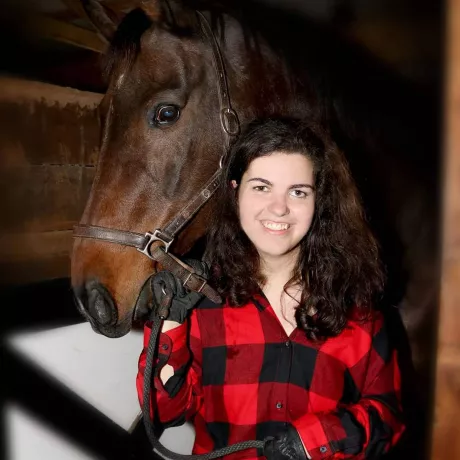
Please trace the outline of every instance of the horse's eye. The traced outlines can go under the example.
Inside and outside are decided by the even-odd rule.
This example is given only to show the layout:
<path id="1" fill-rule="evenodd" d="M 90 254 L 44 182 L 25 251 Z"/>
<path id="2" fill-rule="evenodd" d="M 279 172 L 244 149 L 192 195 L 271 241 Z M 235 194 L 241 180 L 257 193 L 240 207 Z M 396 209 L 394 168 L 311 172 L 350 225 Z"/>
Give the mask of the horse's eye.
<path id="1" fill-rule="evenodd" d="M 170 104 L 162 104 L 157 106 L 154 112 L 153 119 L 153 124 L 157 126 L 168 126 L 174 123 L 179 119 L 180 115 L 180 110 L 178 106 Z"/>

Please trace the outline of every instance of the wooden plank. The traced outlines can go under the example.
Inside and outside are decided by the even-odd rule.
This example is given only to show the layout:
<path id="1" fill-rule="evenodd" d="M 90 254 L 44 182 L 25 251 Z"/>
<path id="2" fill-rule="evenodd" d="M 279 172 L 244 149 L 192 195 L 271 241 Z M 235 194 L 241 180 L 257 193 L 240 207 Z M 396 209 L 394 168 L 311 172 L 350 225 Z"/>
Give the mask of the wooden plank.
<path id="1" fill-rule="evenodd" d="M 0 285 L 14 285 L 23 284 L 70 276 L 70 256 L 73 240 L 71 231 L 63 231 L 61 232 L 29 233 L 9 235 L 0 235 Z"/>
<path id="2" fill-rule="evenodd" d="M 56 255 L 68 255 L 72 244 L 72 230 L 66 230 L 64 231 L 36 232 L 22 233 L 0 234 L 0 253 L 2 262 L 30 261 L 36 259 L 52 257 Z"/>
<path id="3" fill-rule="evenodd" d="M 412 17 L 407 19 L 394 17 L 375 17 L 360 21 L 353 21 L 350 26 L 348 34 L 380 58 L 399 68 L 415 63 L 437 62 L 439 53 L 438 42 L 433 39 L 438 37 L 437 22 L 430 18 Z"/>
<path id="4" fill-rule="evenodd" d="M 0 262 L 0 285 L 7 286 L 13 286 L 24 285 L 56 279 L 70 277 L 70 257 L 68 253 L 64 255 L 54 256 L 47 258 L 26 261 L 13 263 L 6 263 Z"/>
<path id="5" fill-rule="evenodd" d="M 82 108 L 89 109 L 95 109 L 100 102 L 103 96 L 102 94 L 78 90 L 35 81 L 25 80 L 7 77 L 0 77 L 0 100 L 4 101 L 23 102 L 42 102 L 51 106 L 57 103 L 62 106 L 70 104 L 75 104 Z"/>
<path id="6" fill-rule="evenodd" d="M 0 183 L 5 182 L 5 176 L 11 181 L 9 199 L 0 202 L 0 212 L 3 217 L 0 226 L 0 284 L 22 284 L 69 276 L 69 261 L 72 242 L 72 228 L 79 221 L 90 190 L 95 171 L 95 167 L 67 166 L 53 166 L 46 165 L 29 167 L 29 177 L 20 177 L 27 168 L 19 168 L 16 173 L 3 176 Z M 4 193 L 0 186 L 0 193 Z"/>
<path id="7" fill-rule="evenodd" d="M 98 118 L 95 112 L 81 108 L 73 103 L 62 107 L 59 103 L 50 106 L 43 102 L 24 103 L 18 102 L 4 102 L 0 100 L 0 123 L 2 127 L 0 134 L 0 151 L 2 155 L 0 162 L 0 167 L 36 164 L 95 164 L 97 157 L 100 131 Z"/>
<path id="8" fill-rule="evenodd" d="M 0 190 L 0 216 L 0 284 L 20 284 L 60 277 L 67 277 L 70 273 L 70 253 L 72 242 L 72 228 L 80 219 L 88 196 L 95 171 L 95 164 L 97 160 L 100 128 L 96 109 L 103 95 L 40 83 L 0 77 Z"/>
<path id="9" fill-rule="evenodd" d="M 97 110 L 102 95 L 42 83 L 6 78 L 0 78 L 0 142 L 0 169 L 37 164 L 95 164 L 98 153 L 100 126 Z"/>
<path id="10" fill-rule="evenodd" d="M 78 17 L 80 18 L 87 19 L 87 15 L 84 9 L 80 0 L 62 0 L 63 2 L 66 6 L 69 11 L 69 12 L 73 12 L 73 15 Z"/>
<path id="11" fill-rule="evenodd" d="M 460 357 L 460 203 L 460 39 L 460 0 L 448 0 L 447 5 L 447 53 L 447 74 L 445 92 L 446 122 L 444 167 L 443 242 L 441 293 L 441 304 L 439 320 L 434 418 L 432 437 L 432 458 L 436 460 L 455 459 L 460 458 L 460 427 L 458 421 L 460 410 L 460 365 L 458 357 L 454 360 L 453 356 Z"/>
<path id="12" fill-rule="evenodd" d="M 2 218 L 0 222 L 0 232 L 39 232 L 55 230 L 69 230 L 80 220 L 88 196 L 95 171 L 95 167 L 85 167 L 77 165 L 38 165 L 33 166 L 13 168 L 0 177 L 0 196 L 5 196 L 9 198 L 0 202 L 0 214 Z"/>
<path id="13" fill-rule="evenodd" d="M 445 155 L 444 162 L 443 245 L 443 254 L 442 303 L 440 322 L 440 340 L 445 344 L 460 346 L 460 319 L 459 310 L 460 304 L 452 304 L 450 300 L 459 295 L 460 279 L 460 128 L 460 0 L 449 0 L 450 8 L 448 33 L 447 72 L 445 102 L 446 112 Z M 446 327 L 453 332 L 446 335 Z"/>
<path id="14" fill-rule="evenodd" d="M 53 18 L 44 16 L 36 16 L 33 20 L 35 26 L 40 37 L 68 44 L 100 53 L 104 53 L 107 49 L 107 45 L 97 33 L 74 25 L 69 23 L 59 21 Z"/>

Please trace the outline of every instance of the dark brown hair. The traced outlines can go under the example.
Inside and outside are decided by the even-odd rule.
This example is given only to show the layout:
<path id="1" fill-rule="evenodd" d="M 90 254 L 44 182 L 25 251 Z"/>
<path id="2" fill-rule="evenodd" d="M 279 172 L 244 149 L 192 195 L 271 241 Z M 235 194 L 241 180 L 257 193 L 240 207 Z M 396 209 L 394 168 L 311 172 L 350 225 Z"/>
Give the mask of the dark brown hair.
<path id="1" fill-rule="evenodd" d="M 222 183 L 218 193 L 215 221 L 209 233 L 208 257 L 213 266 L 213 281 L 220 294 L 233 306 L 243 306 L 255 293 L 259 292 L 264 280 L 260 272 L 260 260 L 257 250 L 241 228 L 238 216 L 238 205 L 237 192 L 229 185 L 233 179 L 239 184 L 244 173 L 254 159 L 277 152 L 305 154 L 313 164 L 315 189 L 315 212 L 310 229 L 300 243 L 300 253 L 293 277 L 284 288 L 300 282 L 303 286 L 301 301 L 296 310 L 297 323 L 311 339 L 323 339 L 339 334 L 345 326 L 351 312 L 369 313 L 383 288 L 383 274 L 379 259 L 377 243 L 366 222 L 359 195 L 343 154 L 325 131 L 304 121 L 281 119 L 270 119 L 251 122 L 232 146 L 224 162 Z"/>

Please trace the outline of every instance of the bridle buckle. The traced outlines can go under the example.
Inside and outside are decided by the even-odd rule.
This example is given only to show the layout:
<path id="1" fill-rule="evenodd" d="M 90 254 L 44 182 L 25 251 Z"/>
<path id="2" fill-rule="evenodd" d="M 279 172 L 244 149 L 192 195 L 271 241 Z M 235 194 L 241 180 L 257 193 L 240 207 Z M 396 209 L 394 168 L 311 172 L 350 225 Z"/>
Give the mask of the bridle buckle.
<path id="1" fill-rule="evenodd" d="M 197 292 L 200 293 L 204 288 L 208 281 L 195 273 L 190 272 L 187 277 L 184 281 L 183 283 L 183 287 Z M 193 276 L 199 280 L 202 281 L 202 285 L 197 289 L 194 289 L 190 287 L 188 287 L 188 282 L 192 277 Z"/>
<path id="2" fill-rule="evenodd" d="M 154 241 L 160 241 L 164 246 L 164 250 L 167 254 L 171 244 L 173 243 L 175 237 L 170 237 L 164 233 L 160 229 L 156 229 L 153 233 L 149 232 L 145 233 L 145 238 L 148 239 L 143 248 L 137 248 L 137 250 L 145 255 L 150 259 L 154 260 L 151 254 L 150 249 L 151 246 Z"/>

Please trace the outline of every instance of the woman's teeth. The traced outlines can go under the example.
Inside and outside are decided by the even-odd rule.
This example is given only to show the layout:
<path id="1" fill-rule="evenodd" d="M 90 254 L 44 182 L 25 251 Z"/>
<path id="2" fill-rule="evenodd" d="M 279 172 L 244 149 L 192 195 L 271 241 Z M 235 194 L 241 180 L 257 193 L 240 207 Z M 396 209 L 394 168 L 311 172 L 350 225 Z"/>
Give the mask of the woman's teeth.
<path id="1" fill-rule="evenodd" d="M 280 231 L 282 230 L 286 230 L 289 228 L 289 224 L 285 223 L 281 223 L 269 222 L 266 221 L 261 224 L 266 228 L 272 230 Z"/>

